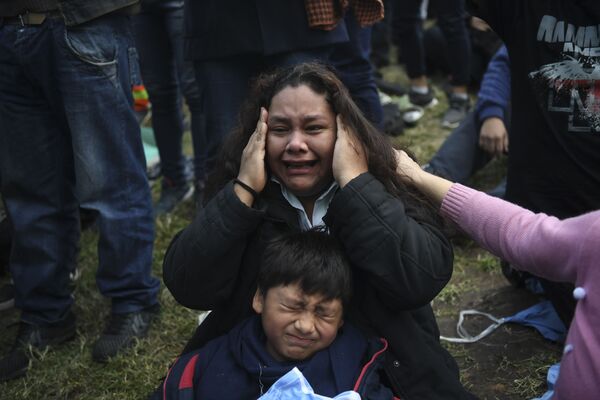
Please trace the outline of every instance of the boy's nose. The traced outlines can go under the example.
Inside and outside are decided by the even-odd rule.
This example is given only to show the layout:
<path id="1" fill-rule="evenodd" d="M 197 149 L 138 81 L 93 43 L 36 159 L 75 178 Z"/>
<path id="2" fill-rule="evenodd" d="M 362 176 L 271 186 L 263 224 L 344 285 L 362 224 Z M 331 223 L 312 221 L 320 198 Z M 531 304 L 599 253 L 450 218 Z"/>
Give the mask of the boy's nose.
<path id="1" fill-rule="evenodd" d="M 314 330 L 314 320 L 313 316 L 306 313 L 300 316 L 299 316 L 295 322 L 295 327 L 301 334 L 306 335 L 311 334 Z"/>

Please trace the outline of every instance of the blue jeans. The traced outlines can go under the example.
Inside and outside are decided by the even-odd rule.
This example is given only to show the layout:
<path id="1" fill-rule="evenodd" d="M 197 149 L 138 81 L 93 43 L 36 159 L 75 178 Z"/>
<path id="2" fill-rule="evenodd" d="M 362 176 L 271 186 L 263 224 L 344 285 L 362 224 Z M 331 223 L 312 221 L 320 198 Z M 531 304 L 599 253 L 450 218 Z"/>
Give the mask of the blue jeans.
<path id="1" fill-rule="evenodd" d="M 478 171 L 484 167 L 492 160 L 492 156 L 479 146 L 479 137 L 481 126 L 474 111 L 470 111 L 458 127 L 449 135 L 429 162 L 429 166 L 428 170 L 454 182 L 458 182 L 463 184 L 467 184 L 468 180 Z M 505 193 L 506 179 L 504 178 L 495 188 L 487 193 L 497 197 L 503 198 Z M 508 125 L 509 118 L 505 120 Z"/>
<path id="2" fill-rule="evenodd" d="M 372 27 L 361 27 L 352 12 L 347 12 L 344 18 L 349 37 L 349 42 L 336 44 L 329 58 L 330 62 L 336 67 L 341 79 L 350 92 L 352 98 L 367 118 L 379 129 L 383 130 L 383 110 L 374 78 L 374 71 L 370 61 Z"/>
<path id="3" fill-rule="evenodd" d="M 61 19 L 49 18 L 41 26 L 0 25 L 0 159 L 1 189 L 14 229 L 14 238 L 10 261 L 10 269 L 16 289 L 16 306 L 21 309 L 23 321 L 36 324 L 56 323 L 66 316 L 73 301 L 69 287 L 69 274 L 75 266 L 79 236 L 78 206 L 97 211 L 99 230 L 97 284 L 100 292 L 112 300 L 112 313 L 136 312 L 156 303 L 159 281 L 151 275 L 152 251 L 154 234 L 151 198 L 145 175 L 145 163 L 140 133 L 132 107 L 131 83 L 139 80 L 137 58 L 127 16 L 103 16 L 82 25 L 66 28 Z"/>
<path id="4" fill-rule="evenodd" d="M 152 124 L 161 162 L 161 169 L 164 177 L 174 186 L 180 186 L 186 183 L 185 159 L 182 152 L 183 120 L 181 96 L 183 94 L 191 114 L 191 129 L 195 158 L 195 175 L 197 180 L 204 180 L 205 175 L 202 152 L 205 148 L 204 137 L 204 118 L 202 114 L 202 100 L 200 90 L 196 82 L 192 63 L 184 61 L 183 49 L 184 41 L 183 7 L 157 7 L 145 11 L 133 18 L 137 45 L 140 56 L 142 76 L 152 105 Z"/>

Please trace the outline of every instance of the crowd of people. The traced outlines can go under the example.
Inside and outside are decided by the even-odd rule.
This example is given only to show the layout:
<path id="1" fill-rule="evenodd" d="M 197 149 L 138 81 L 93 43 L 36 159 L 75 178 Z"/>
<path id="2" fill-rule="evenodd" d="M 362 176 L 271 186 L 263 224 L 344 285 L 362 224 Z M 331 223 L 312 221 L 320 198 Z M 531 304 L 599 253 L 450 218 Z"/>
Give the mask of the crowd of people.
<path id="1" fill-rule="evenodd" d="M 383 130 L 386 124 L 371 56 L 373 26 L 389 26 L 409 79 L 408 100 L 420 108 L 437 102 L 428 77 L 424 24 L 428 1 L 354 0 L 347 1 L 115 0 L 94 3 L 69 0 L 10 0 L 0 3 L 0 191 L 5 209 L 0 220 L 10 238 L 0 237 L 20 318 L 13 346 L 0 357 L 0 382 L 23 377 L 30 367 L 31 347 L 42 349 L 71 340 L 77 333 L 72 292 L 83 215 L 93 217 L 99 234 L 96 282 L 100 292 L 111 301 L 104 330 L 92 346 L 92 359 L 105 364 L 146 336 L 159 314 L 159 280 L 151 274 L 155 220 L 195 194 L 196 217 L 172 239 L 163 262 L 163 283 L 183 307 L 210 311 L 174 362 L 151 398 L 266 398 L 295 367 L 319 395 L 333 397 L 349 390 L 366 399 L 476 399 L 463 385 L 456 361 L 442 345 L 431 303 L 453 275 L 453 249 L 443 230 L 443 218 L 452 221 L 491 252 L 540 279 L 546 295 L 569 331 L 553 399 L 594 399 L 600 391 L 600 322 L 595 266 L 600 240 L 600 100 L 600 4 L 595 0 L 480 1 L 469 3 L 469 15 L 464 0 L 430 2 L 444 43 L 449 106 L 439 123 L 454 130 L 435 156 L 423 167 L 411 160 L 410 149 L 396 150 Z M 139 125 L 133 107 L 132 86 L 144 83 L 152 106 L 152 125 L 161 161 L 162 184 L 157 204 L 152 204 Z M 472 82 L 471 25 L 483 32 L 491 28 L 504 44 L 490 51 L 474 110 L 470 110 L 469 86 Z M 498 155 L 508 157 L 507 182 L 490 196 L 464 186 L 473 172 Z M 194 160 L 191 168 L 182 152 L 184 98 L 190 113 Z"/>

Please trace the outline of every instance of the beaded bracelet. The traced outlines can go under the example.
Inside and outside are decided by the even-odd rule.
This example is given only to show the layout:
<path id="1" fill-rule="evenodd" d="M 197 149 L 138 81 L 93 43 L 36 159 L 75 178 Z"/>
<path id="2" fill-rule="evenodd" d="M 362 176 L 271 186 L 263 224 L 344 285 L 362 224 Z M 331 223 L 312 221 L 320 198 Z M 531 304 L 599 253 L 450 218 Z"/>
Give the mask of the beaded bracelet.
<path id="1" fill-rule="evenodd" d="M 256 201 L 258 197 L 258 193 L 251 187 L 245 183 L 240 180 L 234 177 L 233 182 L 239 184 L 241 187 L 252 195 L 254 201 Z"/>

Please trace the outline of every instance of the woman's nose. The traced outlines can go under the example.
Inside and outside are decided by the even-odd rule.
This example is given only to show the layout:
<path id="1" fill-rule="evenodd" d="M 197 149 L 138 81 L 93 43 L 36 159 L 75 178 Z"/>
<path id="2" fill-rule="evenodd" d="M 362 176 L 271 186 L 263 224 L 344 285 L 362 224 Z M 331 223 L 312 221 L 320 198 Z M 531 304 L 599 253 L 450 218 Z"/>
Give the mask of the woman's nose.
<path id="1" fill-rule="evenodd" d="M 301 131 L 296 129 L 297 130 L 293 130 L 289 136 L 289 139 L 286 147 L 286 151 L 291 152 L 300 152 L 307 151 L 308 147 L 305 140 L 305 137 Z"/>

